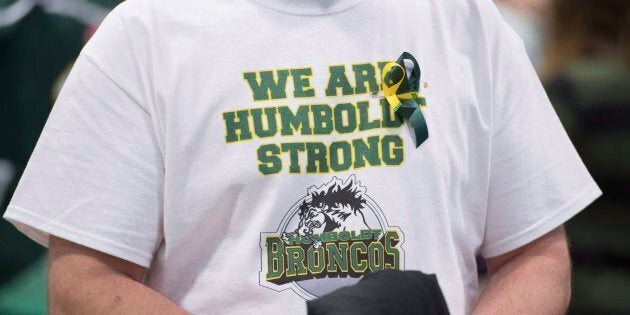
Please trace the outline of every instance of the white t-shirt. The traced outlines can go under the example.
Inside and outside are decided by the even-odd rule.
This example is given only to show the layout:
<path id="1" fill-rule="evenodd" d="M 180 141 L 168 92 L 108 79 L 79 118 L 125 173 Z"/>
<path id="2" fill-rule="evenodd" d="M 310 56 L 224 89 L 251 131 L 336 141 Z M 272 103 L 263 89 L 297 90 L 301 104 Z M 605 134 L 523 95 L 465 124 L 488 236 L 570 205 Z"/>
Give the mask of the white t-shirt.
<path id="1" fill-rule="evenodd" d="M 577 155 L 550 104 L 517 36 L 507 27 L 490 0 L 342 0 L 314 1 L 128 0 L 112 12 L 79 57 L 52 112 L 4 218 L 45 247 L 50 233 L 149 268 L 145 283 L 194 314 L 297 314 L 305 312 L 305 300 L 355 282 L 363 273 L 385 269 L 417 270 L 436 275 L 452 314 L 469 313 L 478 293 L 475 255 L 498 256 L 534 240 L 578 213 L 601 193 Z M 417 149 L 409 122 L 397 120 L 378 92 L 383 61 L 394 61 L 406 50 L 417 59 L 422 72 L 420 93 L 427 98 L 422 110 L 430 137 Z"/>

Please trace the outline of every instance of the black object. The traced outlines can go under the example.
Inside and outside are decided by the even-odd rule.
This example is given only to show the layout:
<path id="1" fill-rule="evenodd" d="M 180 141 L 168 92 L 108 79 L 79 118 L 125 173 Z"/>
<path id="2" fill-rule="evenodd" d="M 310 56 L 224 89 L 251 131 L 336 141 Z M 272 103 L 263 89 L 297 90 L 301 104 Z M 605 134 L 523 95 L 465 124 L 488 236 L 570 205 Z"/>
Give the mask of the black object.
<path id="1" fill-rule="evenodd" d="M 449 314 L 448 308 L 435 275 L 428 275 L 418 271 L 385 270 L 365 275 L 356 285 L 341 288 L 312 301 L 307 301 L 308 315 L 348 315 L 359 314 L 363 315 L 382 314 L 394 315 L 401 314 L 412 314 L 435 315 Z"/>

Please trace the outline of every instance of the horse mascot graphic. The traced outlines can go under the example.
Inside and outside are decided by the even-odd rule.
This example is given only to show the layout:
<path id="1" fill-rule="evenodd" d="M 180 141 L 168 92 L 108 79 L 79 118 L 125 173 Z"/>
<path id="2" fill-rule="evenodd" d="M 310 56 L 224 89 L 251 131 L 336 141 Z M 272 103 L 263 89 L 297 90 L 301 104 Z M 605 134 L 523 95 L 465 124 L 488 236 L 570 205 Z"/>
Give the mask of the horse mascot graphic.
<path id="1" fill-rule="evenodd" d="M 282 233 L 282 238 L 286 241 L 297 235 L 307 237 L 312 243 L 315 248 L 319 248 L 323 244 L 313 236 L 313 235 L 334 231 L 357 231 L 370 229 L 364 217 L 363 210 L 366 204 L 366 200 L 365 196 L 366 188 L 352 175 L 344 181 L 335 177 L 329 182 L 319 187 L 313 186 L 307 189 L 307 196 L 303 201 L 299 208 L 299 216 L 300 220 L 297 227 L 294 231 Z"/>

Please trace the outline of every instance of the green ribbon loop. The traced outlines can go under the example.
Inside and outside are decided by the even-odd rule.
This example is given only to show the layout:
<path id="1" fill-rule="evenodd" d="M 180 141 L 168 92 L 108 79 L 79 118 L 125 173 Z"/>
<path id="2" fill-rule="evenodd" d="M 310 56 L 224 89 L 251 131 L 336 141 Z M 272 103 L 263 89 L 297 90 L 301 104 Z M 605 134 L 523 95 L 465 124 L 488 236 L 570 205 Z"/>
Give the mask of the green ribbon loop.
<path id="1" fill-rule="evenodd" d="M 421 107 L 426 106 L 426 99 L 419 94 L 421 73 L 419 65 L 416 59 L 409 52 L 404 52 L 395 63 L 391 62 L 385 65 L 382 72 L 382 86 L 385 97 L 399 118 L 408 120 L 413 128 L 416 140 L 416 147 L 419 147 L 422 143 L 428 139 L 428 128 Z M 408 78 L 404 62 L 405 59 L 413 61 L 414 67 Z"/>

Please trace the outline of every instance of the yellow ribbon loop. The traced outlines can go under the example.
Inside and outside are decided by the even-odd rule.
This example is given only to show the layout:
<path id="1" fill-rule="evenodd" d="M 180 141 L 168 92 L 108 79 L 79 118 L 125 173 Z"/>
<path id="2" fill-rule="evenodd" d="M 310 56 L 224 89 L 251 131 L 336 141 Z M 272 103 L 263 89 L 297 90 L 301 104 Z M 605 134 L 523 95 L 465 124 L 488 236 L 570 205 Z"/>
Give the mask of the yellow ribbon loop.
<path id="1" fill-rule="evenodd" d="M 428 128 L 424 117 L 421 108 L 426 106 L 426 99 L 419 94 L 420 72 L 419 66 L 415 58 L 409 52 L 404 52 L 396 62 L 390 62 L 385 65 L 382 71 L 382 87 L 383 93 L 387 101 L 397 115 L 403 119 L 407 119 L 413 127 L 416 139 L 416 147 L 419 147 L 428 137 Z M 414 62 L 414 68 L 409 79 L 407 73 L 404 62 L 405 58 Z"/>
<path id="2" fill-rule="evenodd" d="M 382 70 L 383 85 L 382 89 L 385 97 L 390 105 L 394 111 L 398 110 L 402 104 L 397 93 L 399 88 L 403 82 L 403 80 L 406 75 L 406 70 L 398 64 L 393 62 L 388 62 Z M 397 81 L 393 81 L 397 79 L 392 77 L 394 74 L 394 68 L 400 71 L 401 75 Z"/>

